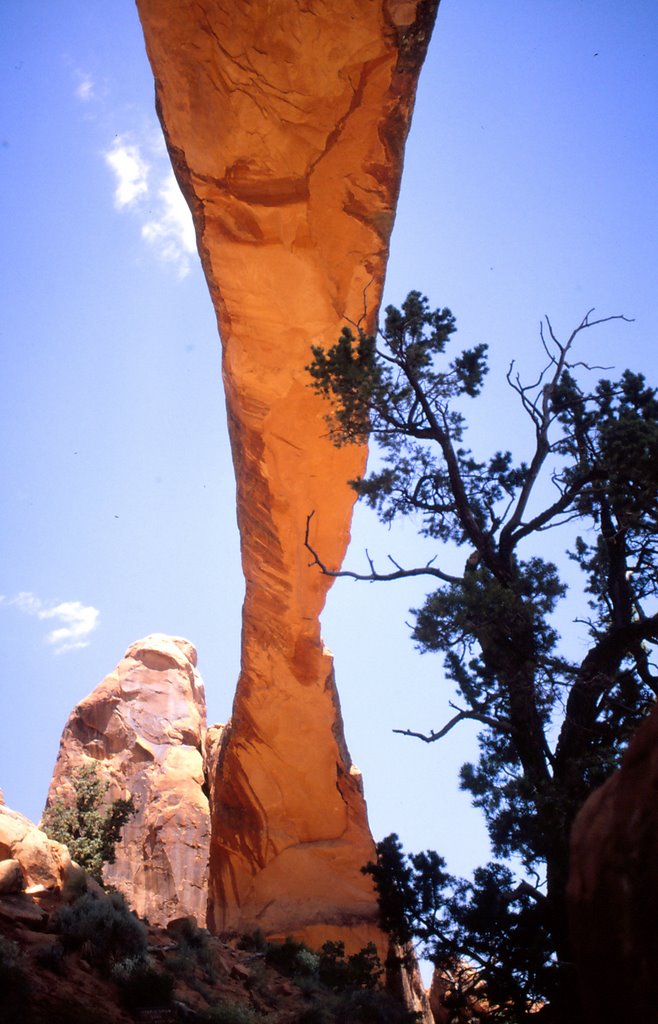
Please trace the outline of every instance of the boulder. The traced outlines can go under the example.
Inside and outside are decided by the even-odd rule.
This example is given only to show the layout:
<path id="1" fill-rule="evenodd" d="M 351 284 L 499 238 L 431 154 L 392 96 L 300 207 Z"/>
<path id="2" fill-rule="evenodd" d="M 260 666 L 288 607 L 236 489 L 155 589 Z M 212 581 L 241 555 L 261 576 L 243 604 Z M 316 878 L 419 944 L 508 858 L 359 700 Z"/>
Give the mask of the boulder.
<path id="1" fill-rule="evenodd" d="M 333 447 L 327 437 L 325 404 L 307 385 L 311 343 L 333 344 L 347 319 L 373 328 L 379 304 L 417 80 L 433 26 L 439 0 L 334 0 L 320 4 L 261 0 L 240 4 L 226 0 L 136 0 L 156 84 L 156 102 L 176 176 L 193 213 L 200 255 L 217 315 L 223 347 L 223 374 L 237 483 L 238 511 L 246 589 L 243 617 L 242 667 L 230 726 L 223 737 L 212 787 L 212 835 L 209 887 L 209 924 L 216 932 L 261 929 L 270 936 L 292 934 L 315 945 L 329 938 L 343 938 L 349 951 L 380 938 L 373 888 L 359 868 L 375 856 L 361 784 L 345 743 L 331 656 L 322 644 L 318 619 L 331 581 L 312 566 L 304 543 L 307 520 L 312 512 L 312 541 L 328 566 L 339 568 L 348 542 L 354 493 L 346 482 L 364 471 L 365 450 Z"/>
<path id="2" fill-rule="evenodd" d="M 204 684 L 196 670 L 197 658 L 195 648 L 187 640 L 155 633 L 129 647 L 119 665 L 72 711 L 64 730 L 47 801 L 73 799 L 72 781 L 81 765 L 94 760 L 102 777 L 109 782 L 107 801 L 132 794 L 138 811 L 124 828 L 114 864 L 104 867 L 104 881 L 121 890 L 134 910 L 155 925 L 166 925 L 170 919 L 189 916 L 205 927 L 209 838 L 209 815 L 203 768 L 206 721 Z"/>
<path id="3" fill-rule="evenodd" d="M 25 887 L 25 877 L 22 869 L 18 861 L 11 859 L 0 860 L 0 895 L 4 895 L 21 892 Z"/>
<path id="4" fill-rule="evenodd" d="M 580 981 L 583 1007 L 591 1024 L 607 1024 L 654 1019 L 656 998 L 654 973 L 658 954 L 658 708 L 641 725 L 625 753 L 621 767 L 608 781 L 591 795 L 576 818 L 572 832 L 570 877 L 568 891 L 573 949 Z"/>
<path id="5" fill-rule="evenodd" d="M 0 807 L 0 861 L 12 860 L 17 863 L 24 878 L 24 885 L 28 888 L 62 889 L 71 869 L 71 859 L 67 847 L 49 839 L 34 823 L 18 812 L 12 810 L 3 803 Z"/>
<path id="6" fill-rule="evenodd" d="M 22 926 L 23 928 L 39 930 L 47 924 L 48 914 L 33 897 L 25 893 L 14 893 L 0 896 L 0 919 L 5 923 Z"/>

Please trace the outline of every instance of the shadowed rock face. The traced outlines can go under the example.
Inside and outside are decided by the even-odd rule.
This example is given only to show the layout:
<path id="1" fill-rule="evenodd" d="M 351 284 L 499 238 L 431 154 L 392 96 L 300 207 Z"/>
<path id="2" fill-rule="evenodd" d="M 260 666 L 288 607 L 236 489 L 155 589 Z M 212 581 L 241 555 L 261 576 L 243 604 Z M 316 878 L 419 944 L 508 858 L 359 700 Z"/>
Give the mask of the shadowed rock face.
<path id="1" fill-rule="evenodd" d="M 654 711 L 638 730 L 625 755 L 620 769 L 588 799 L 577 817 L 572 831 L 569 893 L 572 939 L 581 987 L 582 1003 L 591 1024 L 615 1024 L 656 1019 L 655 971 L 658 954 L 658 712 Z"/>
<path id="2" fill-rule="evenodd" d="M 156 633 L 130 646 L 118 666 L 73 710 L 65 726 L 47 801 L 72 798 L 72 781 L 81 765 L 96 760 L 100 776 L 110 782 L 108 801 L 132 793 L 138 812 L 124 828 L 114 864 L 104 867 L 104 880 L 124 892 L 132 908 L 156 926 L 182 916 L 193 916 L 205 926 L 209 843 L 209 805 L 204 791 L 203 754 L 206 727 L 205 690 L 196 669 L 196 651 L 189 641 Z"/>
<path id="3" fill-rule="evenodd" d="M 347 318 L 372 324 L 380 300 L 407 133 L 419 74 L 439 0 L 258 0 L 237 4 L 232 0 L 137 0 L 156 85 L 157 105 L 175 171 L 194 216 L 199 249 L 218 319 L 223 348 L 223 372 L 236 475 L 243 564 L 246 581 L 241 672 L 230 726 L 222 738 L 213 793 L 209 923 L 216 931 L 260 928 L 270 935 L 295 934 L 311 942 L 340 935 L 351 947 L 374 935 L 376 908 L 370 883 L 358 870 L 374 853 L 361 786 L 345 744 L 331 658 L 320 640 L 319 617 L 330 581 L 309 564 L 304 545 L 305 518 L 314 510 L 312 540 L 329 566 L 340 566 L 348 542 L 353 496 L 346 482 L 364 470 L 365 451 L 333 448 L 326 438 L 325 407 L 306 385 L 311 342 L 332 344 Z"/>

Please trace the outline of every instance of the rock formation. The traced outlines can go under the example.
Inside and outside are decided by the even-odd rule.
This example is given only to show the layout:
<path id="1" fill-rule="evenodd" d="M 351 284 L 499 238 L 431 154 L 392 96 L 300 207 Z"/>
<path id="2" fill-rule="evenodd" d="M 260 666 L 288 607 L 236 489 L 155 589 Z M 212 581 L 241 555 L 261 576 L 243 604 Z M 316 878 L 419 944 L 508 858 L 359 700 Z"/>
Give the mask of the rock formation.
<path id="1" fill-rule="evenodd" d="M 348 541 L 353 495 L 346 482 L 364 469 L 364 451 L 333 448 L 326 437 L 325 406 L 306 386 L 310 342 L 333 343 L 347 318 L 372 325 L 379 304 L 407 134 L 419 74 L 439 0 L 339 0 L 292 4 L 287 0 L 258 0 L 240 5 L 228 0 L 137 0 L 156 86 L 157 106 L 177 178 L 193 212 L 199 247 L 223 341 L 223 372 L 238 490 L 238 512 L 246 586 L 241 673 L 230 726 L 222 740 L 213 798 L 209 923 L 216 931 L 260 928 L 270 935 L 293 933 L 312 943 L 338 935 L 352 948 L 374 934 L 376 911 L 371 885 L 358 869 L 374 854 L 360 782 L 345 745 L 331 659 L 320 638 L 319 617 L 330 581 L 310 566 L 304 540 L 306 517 L 314 511 L 313 540 L 328 565 L 339 567 Z"/>
<path id="2" fill-rule="evenodd" d="M 0 859 L 2 883 L 2 891 L 7 892 L 8 879 L 17 881 L 20 876 L 20 889 L 62 889 L 71 871 L 71 858 L 66 847 L 52 841 L 30 819 L 6 806 L 0 790 Z"/>
<path id="3" fill-rule="evenodd" d="M 104 868 L 104 880 L 122 890 L 134 910 L 154 924 L 163 925 L 178 917 L 192 916 L 205 927 L 209 841 L 209 809 L 204 789 L 203 752 L 206 727 L 205 691 L 196 669 L 196 650 L 188 641 L 155 633 L 129 647 L 121 663 L 72 711 L 64 730 L 47 802 L 73 797 L 71 781 L 82 764 L 94 759 L 101 775 L 109 781 L 108 801 L 131 793 L 137 806 L 137 814 L 124 828 L 115 863 Z"/>
<path id="4" fill-rule="evenodd" d="M 18 812 L 12 810 L 2 800 L 0 808 L 0 875 L 3 880 L 1 892 L 19 891 L 23 889 L 62 889 L 71 869 L 71 858 L 66 847 L 49 839 L 35 824 Z M 12 878 L 14 882 L 13 888 L 9 883 Z"/>
<path id="5" fill-rule="evenodd" d="M 656 1019 L 655 967 L 658 956 L 658 712 L 654 710 L 635 735 L 623 759 L 621 768 L 588 799 L 575 821 L 572 833 L 569 898 L 574 954 L 581 983 L 582 1003 L 592 1024 L 608 1024 Z"/>

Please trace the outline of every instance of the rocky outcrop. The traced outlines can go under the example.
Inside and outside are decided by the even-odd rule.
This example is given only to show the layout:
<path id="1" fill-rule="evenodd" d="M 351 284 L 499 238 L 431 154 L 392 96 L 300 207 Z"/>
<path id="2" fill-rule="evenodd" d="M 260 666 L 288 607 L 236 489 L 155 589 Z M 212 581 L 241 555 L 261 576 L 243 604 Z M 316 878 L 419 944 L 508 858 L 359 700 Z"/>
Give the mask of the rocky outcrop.
<path id="1" fill-rule="evenodd" d="M 314 511 L 312 539 L 328 565 L 339 566 L 346 548 L 354 496 L 346 481 L 364 470 L 364 451 L 333 448 L 326 436 L 325 405 L 306 385 L 311 342 L 333 343 L 347 318 L 372 325 L 379 304 L 407 133 L 419 74 L 439 0 L 336 0 L 314 4 L 269 0 L 240 4 L 227 0 L 137 0 L 156 85 L 157 104 L 175 172 L 194 215 L 200 253 L 219 322 L 229 423 L 237 478 L 238 512 L 246 586 L 241 674 L 230 729 L 223 740 L 214 781 L 209 922 L 216 931 L 260 928 L 270 935 L 294 933 L 312 943 L 338 935 L 352 947 L 375 935 L 376 908 L 370 882 L 358 870 L 374 853 L 361 785 L 345 744 L 331 657 L 322 645 L 318 620 L 330 581 L 311 566 L 303 543 L 307 516 Z"/>
<path id="2" fill-rule="evenodd" d="M 655 966 L 658 961 L 658 772 L 658 711 L 654 711 L 638 730 L 625 755 L 620 769 L 588 799 L 575 821 L 572 833 L 569 898 L 574 954 L 581 983 L 582 1001 L 589 1020 L 601 1024 L 656 1019 Z"/>
<path id="3" fill-rule="evenodd" d="M 0 860 L 0 895 L 22 892 L 25 887 L 25 877 L 22 869 L 19 863 L 11 858 Z"/>
<path id="4" fill-rule="evenodd" d="M 0 856 L 2 883 L 0 890 L 4 892 L 15 891 L 20 874 L 22 881 L 19 888 L 62 890 L 71 869 L 71 858 L 66 847 L 49 839 L 35 824 L 18 812 L 11 810 L 3 801 L 0 805 Z M 12 889 L 11 878 L 14 882 Z"/>
<path id="5" fill-rule="evenodd" d="M 137 806 L 137 813 L 124 828 L 115 863 L 104 868 L 104 880 L 124 892 L 133 910 L 158 926 L 178 917 L 192 916 L 205 927 L 209 838 L 209 810 L 204 788 L 203 758 L 206 724 L 204 685 L 196 670 L 196 650 L 188 641 L 155 633 L 129 647 L 119 665 L 74 709 L 66 723 L 47 801 L 72 798 L 72 781 L 81 765 L 95 760 L 100 774 L 109 782 L 108 801 L 131 793 Z"/>

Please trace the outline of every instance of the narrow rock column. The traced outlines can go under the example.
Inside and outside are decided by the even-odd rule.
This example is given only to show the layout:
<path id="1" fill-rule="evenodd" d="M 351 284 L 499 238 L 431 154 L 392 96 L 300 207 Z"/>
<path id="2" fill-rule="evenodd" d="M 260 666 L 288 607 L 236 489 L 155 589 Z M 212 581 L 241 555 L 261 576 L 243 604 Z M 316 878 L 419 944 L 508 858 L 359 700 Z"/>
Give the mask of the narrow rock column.
<path id="1" fill-rule="evenodd" d="M 372 325 L 379 304 L 407 133 L 419 74 L 439 0 L 321 0 L 317 2 L 205 0 L 137 0 L 156 85 L 157 105 L 176 175 L 193 212 L 200 251 L 223 341 L 223 372 L 236 475 L 243 564 L 246 581 L 241 672 L 230 726 L 224 734 L 213 798 L 209 922 L 216 931 L 262 928 L 269 935 L 294 933 L 311 942 L 337 935 L 358 946 L 375 933 L 376 908 L 370 883 L 358 870 L 374 854 L 362 791 L 345 745 L 331 658 L 322 645 L 318 621 L 330 582 L 309 565 L 304 543 L 306 517 L 314 510 L 313 541 L 329 565 L 340 566 L 347 545 L 353 500 L 347 481 L 364 470 L 365 451 L 333 448 L 327 438 L 323 403 L 309 391 L 306 370 L 312 342 L 332 344 L 347 319 Z"/>

